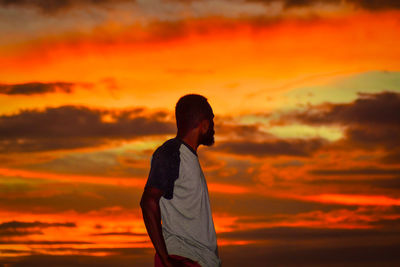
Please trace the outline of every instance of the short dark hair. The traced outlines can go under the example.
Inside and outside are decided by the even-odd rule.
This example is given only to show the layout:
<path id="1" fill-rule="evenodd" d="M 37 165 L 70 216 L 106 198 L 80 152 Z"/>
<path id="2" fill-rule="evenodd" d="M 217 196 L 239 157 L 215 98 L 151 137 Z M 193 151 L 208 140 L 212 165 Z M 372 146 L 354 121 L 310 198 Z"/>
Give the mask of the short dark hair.
<path id="1" fill-rule="evenodd" d="M 179 99 L 176 105 L 175 110 L 175 114 L 178 132 L 177 136 L 185 136 L 188 132 L 190 130 L 194 128 L 199 124 L 201 120 L 206 119 L 211 120 L 213 116 L 213 112 L 211 107 L 207 100 L 207 98 L 201 95 L 195 94 L 187 94 Z"/>

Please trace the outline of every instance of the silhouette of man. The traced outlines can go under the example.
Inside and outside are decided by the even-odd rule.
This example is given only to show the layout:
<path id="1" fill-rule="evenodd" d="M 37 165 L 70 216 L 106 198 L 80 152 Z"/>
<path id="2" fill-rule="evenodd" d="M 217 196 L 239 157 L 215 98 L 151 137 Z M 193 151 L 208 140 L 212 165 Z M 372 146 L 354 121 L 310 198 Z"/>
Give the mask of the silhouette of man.
<path id="1" fill-rule="evenodd" d="M 152 156 L 150 170 L 146 185 L 140 202 L 146 229 L 156 251 L 155 258 L 155 266 L 205 266 L 209 267 L 220 266 L 221 262 L 219 258 L 216 236 L 209 200 L 207 184 L 198 159 L 197 150 L 199 145 L 211 146 L 214 142 L 214 115 L 211 107 L 204 96 L 193 94 L 189 94 L 180 98 L 175 107 L 176 122 L 178 131 L 176 137 L 168 140 L 156 149 Z"/>

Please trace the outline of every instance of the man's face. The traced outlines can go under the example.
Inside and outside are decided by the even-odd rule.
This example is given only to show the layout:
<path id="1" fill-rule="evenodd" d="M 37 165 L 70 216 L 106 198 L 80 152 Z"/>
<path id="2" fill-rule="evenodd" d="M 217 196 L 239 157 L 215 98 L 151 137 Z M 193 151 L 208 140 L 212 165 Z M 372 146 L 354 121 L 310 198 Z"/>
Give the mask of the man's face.
<path id="1" fill-rule="evenodd" d="M 211 119 L 209 119 L 209 125 L 208 130 L 204 133 L 202 133 L 199 137 L 199 144 L 200 144 L 204 145 L 209 146 L 213 145 L 215 141 L 214 138 L 215 131 L 214 130 L 214 124 L 213 117 L 214 117 L 213 115 Z"/>

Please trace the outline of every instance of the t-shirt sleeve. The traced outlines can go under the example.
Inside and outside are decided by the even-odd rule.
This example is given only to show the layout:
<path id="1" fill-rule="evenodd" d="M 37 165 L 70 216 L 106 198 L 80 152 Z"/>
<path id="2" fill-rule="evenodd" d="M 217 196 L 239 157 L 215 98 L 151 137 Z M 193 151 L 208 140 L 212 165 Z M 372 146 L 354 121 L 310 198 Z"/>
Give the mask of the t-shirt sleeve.
<path id="1" fill-rule="evenodd" d="M 174 182 L 179 176 L 179 167 L 180 161 L 179 154 L 175 153 L 167 153 L 163 151 L 156 151 L 153 155 L 151 161 L 151 166 L 149 174 L 146 185 L 146 187 L 154 187 L 159 189 L 165 192 L 163 196 L 167 199 L 172 199 L 173 195 Z"/>

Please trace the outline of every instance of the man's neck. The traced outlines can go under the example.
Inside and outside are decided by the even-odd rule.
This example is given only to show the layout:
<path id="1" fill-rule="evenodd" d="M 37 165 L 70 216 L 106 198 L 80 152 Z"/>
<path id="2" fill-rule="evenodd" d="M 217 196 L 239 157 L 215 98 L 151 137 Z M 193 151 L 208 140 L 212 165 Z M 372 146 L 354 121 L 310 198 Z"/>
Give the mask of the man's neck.
<path id="1" fill-rule="evenodd" d="M 197 149 L 199 145 L 198 141 L 198 137 L 195 133 L 191 132 L 184 136 L 185 137 L 178 136 L 176 137 L 183 141 L 188 145 L 193 148 L 193 150 L 197 152 Z"/>

